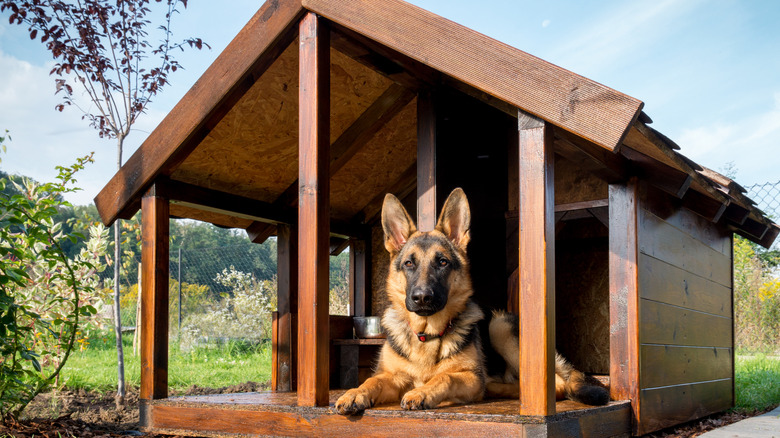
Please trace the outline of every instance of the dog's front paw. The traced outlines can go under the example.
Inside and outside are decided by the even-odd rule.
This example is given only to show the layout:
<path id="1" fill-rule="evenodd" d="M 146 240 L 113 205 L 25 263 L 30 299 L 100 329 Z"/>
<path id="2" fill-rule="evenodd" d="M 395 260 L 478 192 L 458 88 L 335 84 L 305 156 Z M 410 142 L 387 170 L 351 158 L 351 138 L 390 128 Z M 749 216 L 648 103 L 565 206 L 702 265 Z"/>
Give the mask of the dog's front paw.
<path id="1" fill-rule="evenodd" d="M 336 411 L 342 415 L 351 415 L 360 413 L 366 409 L 373 406 L 373 402 L 366 391 L 362 391 L 359 387 L 348 391 L 344 394 L 336 401 L 335 406 Z"/>
<path id="2" fill-rule="evenodd" d="M 406 410 L 418 410 L 427 409 L 435 407 L 437 403 L 433 402 L 430 397 L 425 391 L 418 388 L 411 390 L 405 394 L 401 401 L 401 407 Z"/>

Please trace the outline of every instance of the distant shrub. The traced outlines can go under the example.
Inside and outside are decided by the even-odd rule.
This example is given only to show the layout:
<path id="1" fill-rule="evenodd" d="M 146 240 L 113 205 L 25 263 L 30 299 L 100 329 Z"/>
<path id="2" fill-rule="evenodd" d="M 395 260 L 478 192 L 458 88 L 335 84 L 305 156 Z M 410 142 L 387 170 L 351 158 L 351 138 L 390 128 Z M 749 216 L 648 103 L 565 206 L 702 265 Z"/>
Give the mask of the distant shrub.
<path id="1" fill-rule="evenodd" d="M 780 281 L 776 268 L 772 267 L 772 260 L 766 260 L 766 254 L 759 253 L 755 245 L 748 241 L 739 237 L 735 237 L 734 244 L 734 286 L 735 308 L 735 332 L 737 348 L 750 352 L 758 352 L 775 353 L 780 352 Z"/>

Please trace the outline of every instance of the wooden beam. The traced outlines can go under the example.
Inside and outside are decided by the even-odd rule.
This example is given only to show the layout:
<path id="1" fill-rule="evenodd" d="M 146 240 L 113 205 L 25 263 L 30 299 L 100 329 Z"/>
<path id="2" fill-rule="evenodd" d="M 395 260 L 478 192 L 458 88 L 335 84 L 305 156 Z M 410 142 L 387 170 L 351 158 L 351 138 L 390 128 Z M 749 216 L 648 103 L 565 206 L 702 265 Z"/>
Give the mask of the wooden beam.
<path id="1" fill-rule="evenodd" d="M 751 211 L 735 202 L 731 202 L 727 207 L 723 215 L 726 220 L 732 224 L 740 226 L 744 224 L 750 214 Z"/>
<path id="2" fill-rule="evenodd" d="M 262 244 L 272 235 L 277 232 L 277 225 L 272 224 L 264 222 L 258 222 L 256 221 L 246 228 L 247 235 L 251 242 L 258 244 Z"/>
<path id="3" fill-rule="evenodd" d="M 639 274 L 638 267 L 640 208 L 638 177 L 633 177 L 626 184 L 609 184 L 609 272 L 610 354 L 610 395 L 613 400 L 631 400 L 635 428 L 639 418 L 639 391 L 640 387 L 639 374 Z"/>
<path id="4" fill-rule="evenodd" d="M 417 226 L 420 231 L 431 231 L 435 228 L 437 219 L 436 211 L 437 207 L 436 190 L 437 186 L 436 171 L 436 118 L 435 97 L 430 90 L 425 90 L 418 93 L 417 108 Z"/>
<path id="5" fill-rule="evenodd" d="M 370 244 L 361 239 L 352 239 L 350 242 L 350 279 L 349 283 L 350 293 L 350 305 L 351 313 L 355 316 L 365 316 L 371 314 L 371 288 L 370 267 L 369 252 Z"/>
<path id="6" fill-rule="evenodd" d="M 181 163 L 264 72 L 293 41 L 297 35 L 296 23 L 304 11 L 299 0 L 276 0 L 265 3 L 207 70 L 94 199 L 103 224 L 111 224 L 117 217 L 130 218 L 140 205 L 136 201 L 157 176 L 169 174 L 177 165 Z"/>
<path id="7" fill-rule="evenodd" d="M 618 147 L 632 122 L 639 116 L 642 102 L 587 79 L 453 22 L 400 0 L 345 2 L 341 0 L 301 0 L 304 7 L 422 64 L 443 74 L 524 110 L 610 150 Z"/>
<path id="8" fill-rule="evenodd" d="M 330 239 L 329 248 L 329 252 L 330 256 L 337 256 L 343 252 L 349 245 L 351 239 L 340 237 L 335 237 L 331 236 Z"/>
<path id="9" fill-rule="evenodd" d="M 154 399 L 167 398 L 168 360 L 168 337 L 169 309 L 168 290 L 169 268 L 169 206 L 168 199 L 158 193 L 159 186 L 154 183 L 142 198 L 142 289 L 141 312 L 141 375 L 140 398 L 148 402 Z"/>
<path id="10" fill-rule="evenodd" d="M 519 110 L 518 115 L 519 143 L 519 252 L 520 268 L 519 272 L 520 376 L 520 415 L 548 416 L 555 413 L 555 374 L 554 370 L 555 352 L 555 241 L 554 204 L 554 159 L 552 130 L 546 122 Z"/>
<path id="11" fill-rule="evenodd" d="M 274 225 L 280 223 L 288 224 L 295 221 L 295 210 L 290 208 L 278 206 L 261 201 L 245 197 L 173 180 L 165 180 L 165 187 L 166 193 L 171 202 L 177 204 L 191 208 L 264 222 Z"/>
<path id="12" fill-rule="evenodd" d="M 630 160 L 641 177 L 655 186 L 681 200 L 689 188 L 693 180 L 692 175 L 669 166 L 627 146 L 623 146 L 620 150 L 621 154 Z"/>
<path id="13" fill-rule="evenodd" d="M 555 205 L 554 210 L 556 212 L 563 212 L 568 211 L 589 209 L 602 207 L 606 207 L 610 204 L 608 199 L 600 199 L 598 200 L 586 201 L 580 202 L 561 204 Z"/>
<path id="14" fill-rule="evenodd" d="M 297 384 L 298 402 L 300 406 L 328 406 L 329 372 L 329 318 L 328 314 L 329 250 L 329 130 L 330 122 L 329 69 L 330 65 L 329 32 L 326 21 L 313 13 L 309 13 L 300 21 L 299 92 L 299 231 L 298 262 L 299 279 L 298 380 Z"/>
<path id="15" fill-rule="evenodd" d="M 277 353 L 277 360 L 272 364 L 277 374 L 276 387 L 272 390 L 282 392 L 287 392 L 296 390 L 297 372 L 296 340 L 297 336 L 296 316 L 298 309 L 298 287 L 297 254 L 298 248 L 297 231 L 294 226 L 286 225 L 279 225 L 277 233 L 277 304 L 278 322 L 277 335 L 275 342 Z"/>
<path id="16" fill-rule="evenodd" d="M 722 201 L 716 200 L 693 189 L 687 191 L 682 200 L 682 205 L 697 214 L 714 223 L 716 223 L 720 220 L 730 203 L 727 198 L 724 197 Z"/>
<path id="17" fill-rule="evenodd" d="M 556 153 L 569 160 L 578 164 L 582 169 L 591 173 L 609 183 L 625 181 L 629 175 L 630 164 L 627 159 L 622 156 L 611 151 L 606 150 L 592 143 L 580 139 L 573 135 L 562 130 L 558 129 L 555 134 L 561 137 L 555 140 Z"/>

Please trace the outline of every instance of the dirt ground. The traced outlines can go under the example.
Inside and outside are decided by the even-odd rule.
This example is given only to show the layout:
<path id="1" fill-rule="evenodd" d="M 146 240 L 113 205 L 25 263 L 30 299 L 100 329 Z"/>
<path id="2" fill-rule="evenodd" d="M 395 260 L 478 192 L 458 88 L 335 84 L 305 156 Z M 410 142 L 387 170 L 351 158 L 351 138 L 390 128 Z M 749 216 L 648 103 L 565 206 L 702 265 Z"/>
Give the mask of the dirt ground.
<path id="1" fill-rule="evenodd" d="M 125 405 L 117 408 L 113 392 L 101 393 L 80 390 L 74 391 L 59 391 L 42 394 L 34 400 L 23 415 L 27 418 L 16 424 L 5 426 L 0 425 L 0 438 L 10 437 L 27 438 L 65 438 L 70 437 L 87 438 L 140 436 L 145 437 L 174 438 L 170 435 L 146 434 L 138 431 L 138 388 L 129 388 Z M 691 438 L 713 429 L 725 426 L 748 417 L 761 414 L 769 410 L 746 414 L 724 413 L 647 435 L 648 438 L 659 438 L 676 437 Z M 206 388 L 194 386 L 182 392 L 171 391 L 171 395 L 195 395 L 262 391 L 268 389 L 268 383 L 247 382 L 242 384 L 221 388 Z"/>
<path id="2" fill-rule="evenodd" d="M 10 437 L 19 438 L 64 438 L 71 437 L 85 438 L 138 436 L 163 438 L 171 435 L 147 434 L 138 431 L 139 414 L 138 409 L 138 388 L 128 388 L 124 405 L 117 407 L 115 400 L 115 392 L 100 393 L 91 391 L 77 390 L 56 391 L 39 395 L 23 412 L 23 419 L 18 423 L 4 426 L 0 424 L 0 438 Z M 238 385 L 220 388 L 205 388 L 194 385 L 183 392 L 171 390 L 170 396 L 187 395 L 196 395 L 261 391 L 268 390 L 269 383 L 246 382 Z"/>

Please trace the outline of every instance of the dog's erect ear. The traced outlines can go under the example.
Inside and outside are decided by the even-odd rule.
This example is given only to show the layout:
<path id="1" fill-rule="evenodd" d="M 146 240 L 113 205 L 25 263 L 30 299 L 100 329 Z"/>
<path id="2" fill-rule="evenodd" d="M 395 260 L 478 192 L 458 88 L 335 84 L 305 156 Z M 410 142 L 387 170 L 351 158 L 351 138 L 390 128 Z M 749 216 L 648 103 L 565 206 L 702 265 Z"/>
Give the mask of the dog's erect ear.
<path id="1" fill-rule="evenodd" d="M 470 210 L 467 198 L 465 194 L 461 188 L 456 188 L 451 193 L 447 199 L 443 207 L 436 226 L 436 229 L 448 237 L 450 241 L 458 247 L 465 251 L 470 239 Z"/>
<path id="2" fill-rule="evenodd" d="M 411 235 L 416 231 L 416 226 L 406 210 L 395 195 L 388 193 L 385 197 L 382 209 L 382 224 L 385 235 L 385 248 L 392 254 L 398 253 Z"/>

